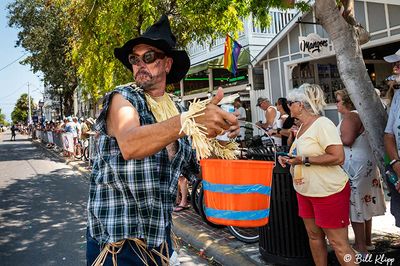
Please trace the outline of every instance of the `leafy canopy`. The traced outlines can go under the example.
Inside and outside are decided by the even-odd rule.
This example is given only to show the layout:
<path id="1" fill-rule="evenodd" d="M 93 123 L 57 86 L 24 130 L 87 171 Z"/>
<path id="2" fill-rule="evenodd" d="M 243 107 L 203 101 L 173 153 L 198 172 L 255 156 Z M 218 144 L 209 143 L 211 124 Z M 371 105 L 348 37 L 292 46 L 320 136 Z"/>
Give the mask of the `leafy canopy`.
<path id="1" fill-rule="evenodd" d="M 15 46 L 20 46 L 29 52 L 29 56 L 20 63 L 30 65 L 33 72 L 36 73 L 42 72 L 44 84 L 48 89 L 53 99 L 57 94 L 54 92 L 59 88 L 63 88 L 64 98 L 67 98 L 66 105 L 67 110 L 72 104 L 72 98 L 73 92 L 77 85 L 77 80 L 76 67 L 71 59 L 71 48 L 69 40 L 72 35 L 72 30 L 68 27 L 66 21 L 70 19 L 63 11 L 62 7 L 54 4 L 49 0 L 45 1 L 41 0 L 16 0 L 8 5 L 9 17 L 8 25 L 19 29 L 18 38 Z"/>
<path id="2" fill-rule="evenodd" d="M 10 14 L 9 25 L 20 28 L 17 44 L 28 50 L 31 54 L 23 63 L 30 64 L 34 72 L 41 71 L 44 75 L 45 84 L 53 88 L 53 95 L 57 95 L 57 89 L 62 87 L 65 100 L 72 101 L 72 92 L 78 84 L 82 87 L 84 96 L 88 96 L 96 102 L 99 98 L 119 84 L 132 81 L 131 73 L 124 68 L 114 57 L 113 52 L 114 48 L 122 46 L 126 41 L 140 34 L 163 14 L 167 14 L 170 18 L 172 29 L 177 38 L 179 47 L 184 48 L 191 42 L 198 42 L 204 44 L 210 44 L 212 40 L 222 37 L 228 33 L 235 37 L 243 30 L 243 18 L 247 17 L 252 13 L 260 27 L 266 27 L 270 24 L 269 9 L 274 7 L 284 9 L 291 7 L 292 0 L 206 0 L 199 1 L 185 0 L 45 0 L 16 0 L 8 6 Z M 299 2 L 296 7 L 302 8 L 307 5 L 303 2 Z"/>
<path id="3" fill-rule="evenodd" d="M 1 108 L 0 109 L 0 125 L 3 125 L 7 126 L 8 124 L 7 120 L 6 122 L 6 117 L 4 113 L 3 115 Z"/>
<path id="4" fill-rule="evenodd" d="M 74 34 L 70 41 L 73 51 L 73 60 L 78 66 L 78 75 L 84 89 L 84 94 L 90 94 L 95 100 L 118 85 L 132 81 L 131 73 L 124 68 L 113 56 L 113 48 L 122 46 L 128 40 L 143 33 L 145 29 L 151 25 L 163 14 L 167 14 L 170 18 L 172 29 L 177 38 L 179 47 L 184 48 L 191 42 L 208 43 L 229 33 L 237 37 L 239 32 L 243 30 L 243 18 L 249 16 L 251 11 L 258 17 L 258 24 L 263 27 L 268 26 L 270 21 L 269 8 L 274 7 L 287 8 L 286 1 L 234 0 L 204 0 L 200 1 L 182 0 L 105 0 L 101 1 L 93 0 L 58 0 L 59 4 L 63 6 L 71 18 L 68 26 L 73 29 Z"/>
<path id="5" fill-rule="evenodd" d="M 17 101 L 13 110 L 11 114 L 11 118 L 14 124 L 19 122 L 24 123 L 28 121 L 28 112 L 29 108 L 28 101 L 28 94 L 24 92 Z M 30 96 L 31 109 L 35 109 L 36 107 L 34 103 L 32 98 Z"/>

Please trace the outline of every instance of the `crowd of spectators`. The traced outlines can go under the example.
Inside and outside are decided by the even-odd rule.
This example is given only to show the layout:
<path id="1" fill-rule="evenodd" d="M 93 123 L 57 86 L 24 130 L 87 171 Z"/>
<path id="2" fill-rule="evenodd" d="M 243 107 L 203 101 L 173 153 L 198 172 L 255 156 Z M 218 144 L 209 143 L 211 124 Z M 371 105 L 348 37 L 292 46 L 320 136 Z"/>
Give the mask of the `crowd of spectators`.
<path id="1" fill-rule="evenodd" d="M 53 132 L 57 134 L 66 133 L 71 133 L 73 140 L 73 146 L 77 145 L 78 143 L 82 143 L 83 140 L 87 140 L 96 120 L 90 117 L 86 118 L 81 117 L 81 118 L 69 116 L 68 117 L 64 117 L 62 121 L 56 120 L 58 121 L 50 121 L 46 120 L 42 123 L 37 123 L 35 126 L 36 130 L 47 132 L 49 131 Z M 64 156 L 69 157 L 73 157 L 75 154 L 75 147 L 73 152 L 69 152 L 71 151 L 64 150 Z M 48 148 L 53 148 L 56 144 L 53 142 L 49 141 L 47 145 Z"/>

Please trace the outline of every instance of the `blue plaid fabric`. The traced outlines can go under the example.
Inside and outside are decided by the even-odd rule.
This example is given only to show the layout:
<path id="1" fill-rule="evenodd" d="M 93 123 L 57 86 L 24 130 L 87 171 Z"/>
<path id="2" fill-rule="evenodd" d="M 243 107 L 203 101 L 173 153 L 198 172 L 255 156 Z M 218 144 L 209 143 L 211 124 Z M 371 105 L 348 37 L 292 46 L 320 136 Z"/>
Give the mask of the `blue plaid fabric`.
<path id="1" fill-rule="evenodd" d="M 199 172 L 199 167 L 196 161 L 195 151 L 191 147 L 190 140 L 186 137 L 178 139 L 178 148 L 175 156 L 170 162 L 166 148 L 153 155 L 140 160 L 124 160 L 121 153 L 116 139 L 107 135 L 106 126 L 106 117 L 111 98 L 115 93 L 119 93 L 133 105 L 139 113 L 141 125 L 147 125 L 156 123 L 154 116 L 148 108 L 142 91 L 133 84 L 118 87 L 106 96 L 103 103 L 103 108 L 96 122 L 96 128 L 100 133 L 97 149 L 98 153 L 93 165 L 90 181 L 90 188 L 88 204 L 88 224 L 90 235 L 101 243 L 109 243 L 128 238 L 139 238 L 144 240 L 150 248 L 157 247 L 166 240 L 165 228 L 172 223 L 171 215 L 177 192 L 177 185 L 179 174 L 184 173 L 189 179 Z M 178 106 L 178 110 L 183 111 L 182 107 Z"/>

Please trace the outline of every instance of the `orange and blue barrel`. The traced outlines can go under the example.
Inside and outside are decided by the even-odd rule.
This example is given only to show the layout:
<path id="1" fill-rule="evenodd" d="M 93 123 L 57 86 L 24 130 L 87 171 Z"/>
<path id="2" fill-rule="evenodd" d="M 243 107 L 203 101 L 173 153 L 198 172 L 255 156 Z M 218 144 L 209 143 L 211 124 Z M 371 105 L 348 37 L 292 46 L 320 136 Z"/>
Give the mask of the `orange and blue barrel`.
<path id="1" fill-rule="evenodd" d="M 201 161 L 203 180 L 203 186 L 205 199 L 205 212 L 209 221 L 218 224 L 246 227 L 257 227 L 262 226 L 268 223 L 273 168 L 275 162 L 264 161 L 242 160 L 229 160 L 207 159 Z"/>

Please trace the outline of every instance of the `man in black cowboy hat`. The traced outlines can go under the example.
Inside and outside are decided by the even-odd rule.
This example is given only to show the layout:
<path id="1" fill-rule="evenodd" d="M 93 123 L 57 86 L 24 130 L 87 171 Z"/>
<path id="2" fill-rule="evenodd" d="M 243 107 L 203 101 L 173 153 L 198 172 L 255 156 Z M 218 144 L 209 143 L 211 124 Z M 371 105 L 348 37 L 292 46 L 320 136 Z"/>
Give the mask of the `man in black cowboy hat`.
<path id="1" fill-rule="evenodd" d="M 96 129 L 99 133 L 97 156 L 94 162 L 90 182 L 90 192 L 88 204 L 87 259 L 89 266 L 97 259 L 95 265 L 112 265 L 113 261 L 119 265 L 161 265 L 164 257 L 174 257 L 170 234 L 172 221 L 171 216 L 176 195 L 178 178 L 182 174 L 189 178 L 198 173 L 198 164 L 190 167 L 192 160 L 196 161 L 196 156 L 190 141 L 180 130 L 186 116 L 181 116 L 182 108 L 174 103 L 165 91 L 166 85 L 178 82 L 185 76 L 190 66 L 190 61 L 187 52 L 175 49 L 177 41 L 171 31 L 168 18 L 164 15 L 142 35 L 127 42 L 120 48 L 115 49 L 114 54 L 134 75 L 135 83 L 118 87 L 106 96 L 103 105 L 103 109 L 96 122 Z M 224 96 L 221 88 L 216 95 L 203 111 L 204 115 L 197 116 L 195 121 L 207 127 L 208 137 L 214 137 L 225 130 L 231 131 L 230 138 L 239 134 L 239 125 L 235 115 L 225 112 L 216 105 Z M 115 261 L 111 252 L 117 253 Z"/>

